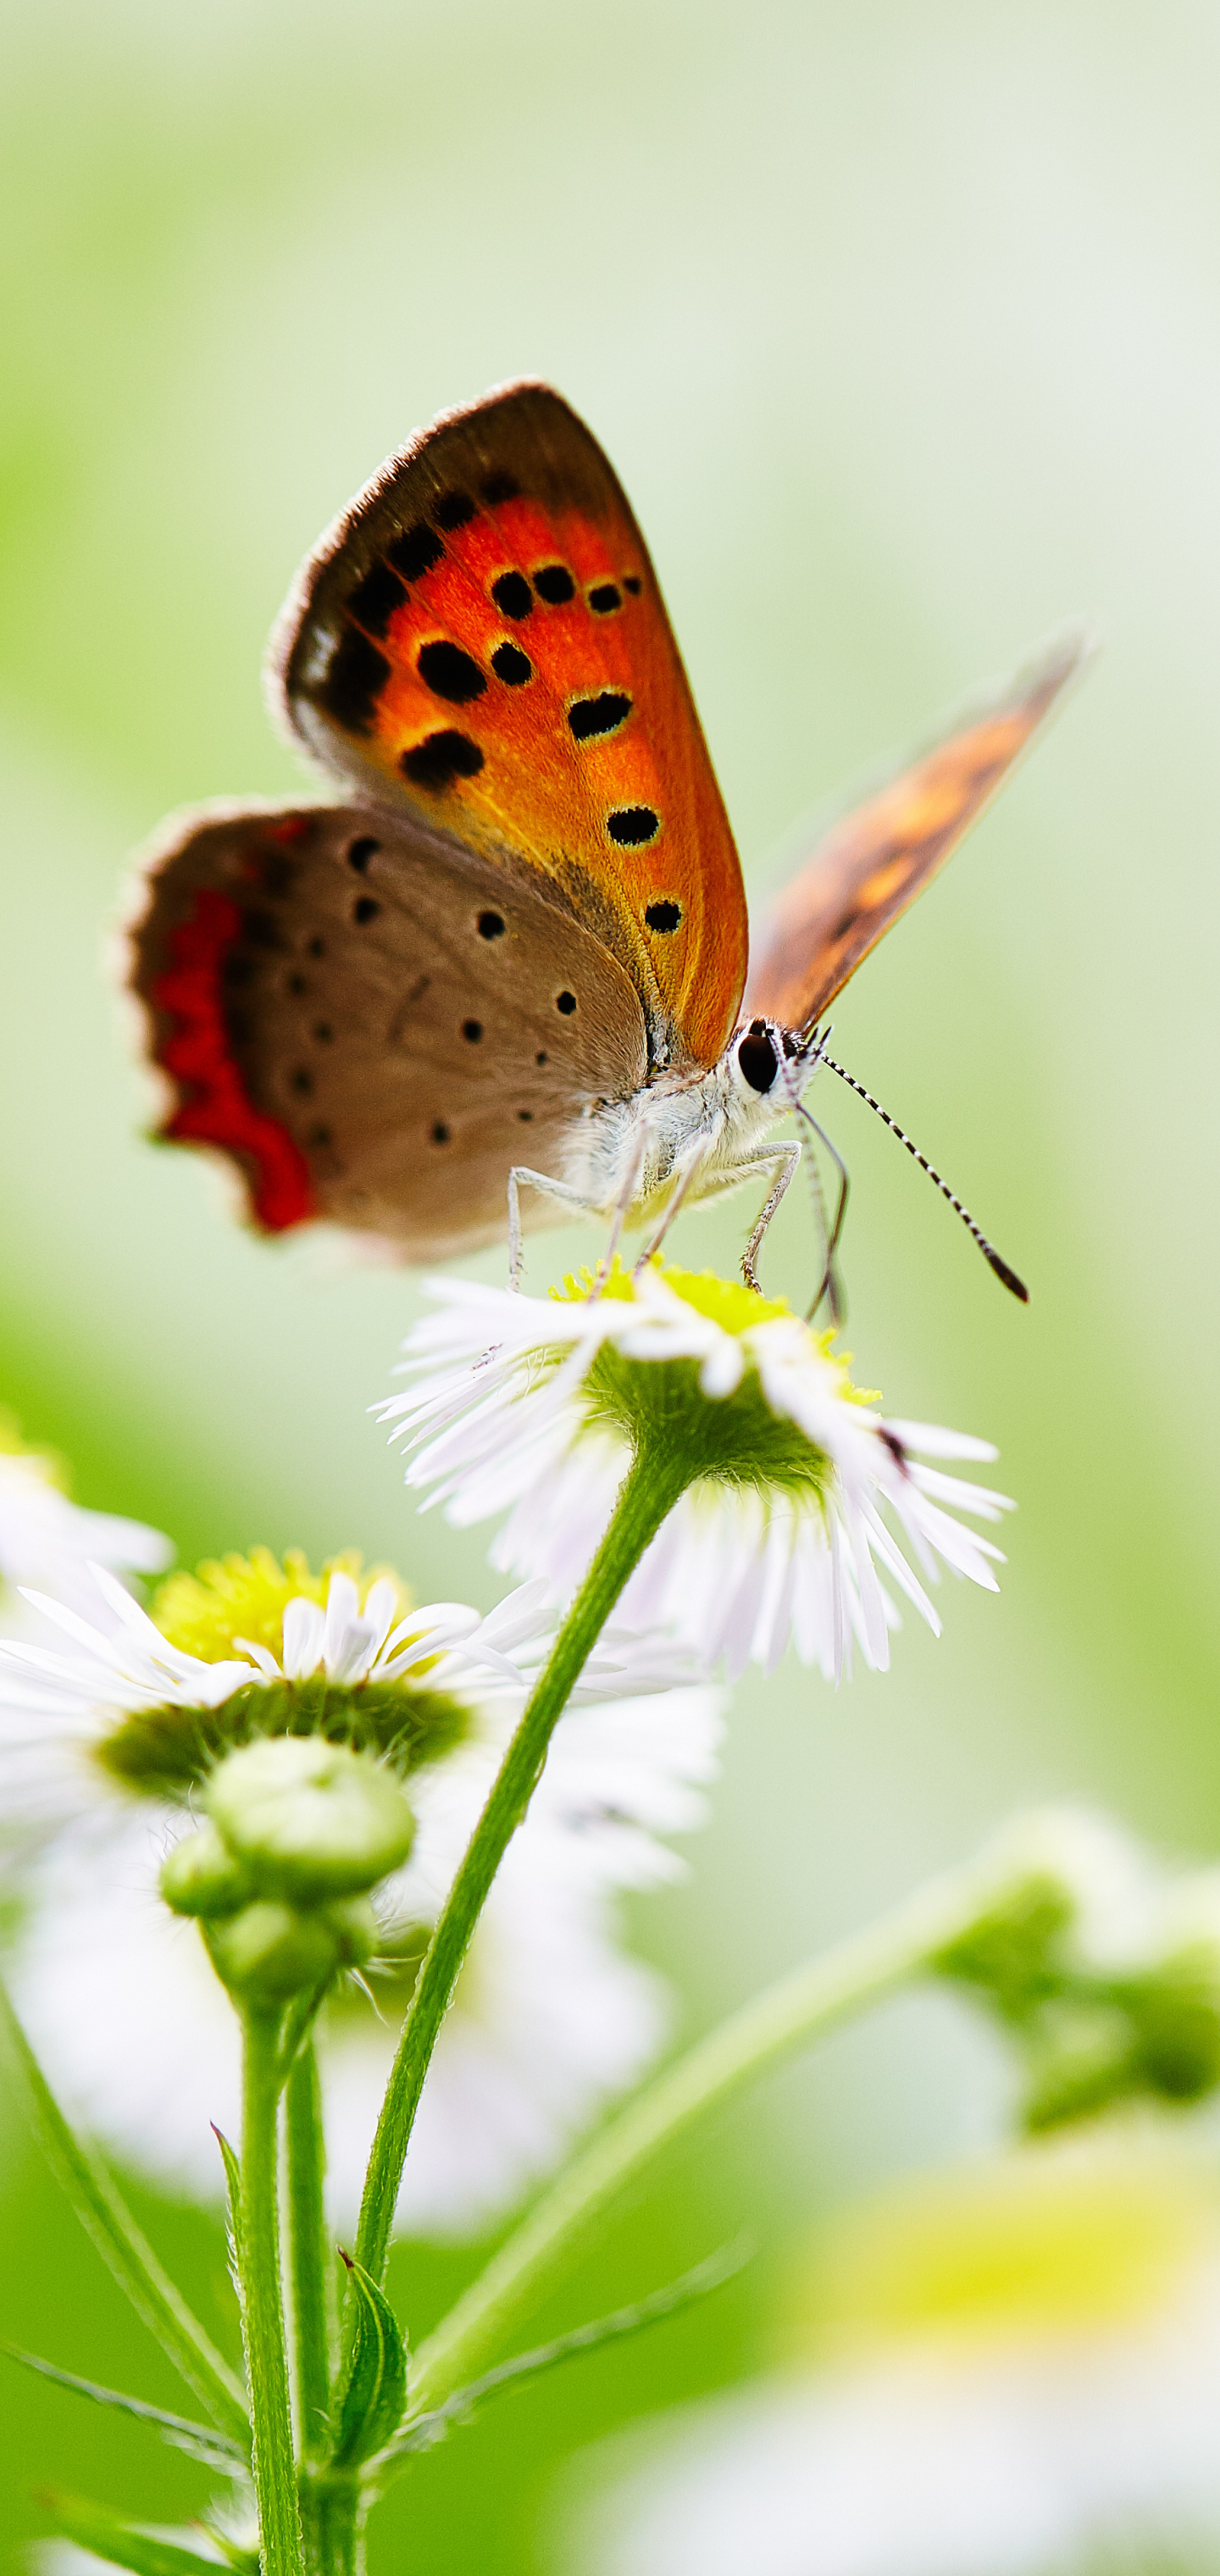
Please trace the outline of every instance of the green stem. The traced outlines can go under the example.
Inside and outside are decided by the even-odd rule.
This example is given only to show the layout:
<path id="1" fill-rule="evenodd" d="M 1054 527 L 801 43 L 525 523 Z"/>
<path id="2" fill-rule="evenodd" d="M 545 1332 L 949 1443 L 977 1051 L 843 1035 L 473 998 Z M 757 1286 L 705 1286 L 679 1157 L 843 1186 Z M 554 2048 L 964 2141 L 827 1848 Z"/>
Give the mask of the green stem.
<path id="1" fill-rule="evenodd" d="M 629 1577 L 688 1480 L 686 1463 L 651 1452 L 638 1457 L 624 1480 L 611 1522 L 512 1739 L 425 1955 L 403 2028 L 368 2165 L 356 2249 L 357 2259 L 376 2282 L 383 2280 L 391 2226 L 413 2122 L 432 2052 L 475 1925 L 511 1836 L 524 1816 L 543 1767 L 552 1734 L 593 1647 Z"/>
<path id="2" fill-rule="evenodd" d="M 1045 1883 L 1041 1870 L 998 1871 L 994 1863 L 972 1865 L 933 1882 L 883 1920 L 777 1982 L 692 2049 L 636 2099 L 560 2177 L 416 2355 L 411 2385 L 411 2418 L 441 2406 L 466 2381 L 525 2306 L 529 2306 L 593 2220 L 651 2159 L 700 2117 L 792 2050 L 910 1982 L 1006 1898 Z"/>
<path id="3" fill-rule="evenodd" d="M 330 2363 L 327 2286 L 330 2263 L 323 2195 L 325 2156 L 317 2062 L 313 2045 L 306 2045 L 296 2058 L 286 2088 L 287 2173 L 292 2297 L 301 2452 L 305 2462 L 323 2455 L 329 2437 Z"/>
<path id="4" fill-rule="evenodd" d="M 165 2272 L 108 2175 L 75 2136 L 49 2088 L 4 1988 L 0 1985 L 0 2024 L 26 2084 L 34 2127 L 53 2173 L 81 2222 L 136 2311 L 212 2419 L 246 2449 L 250 2438 L 249 2417 L 241 2385 Z"/>
<path id="5" fill-rule="evenodd" d="M 253 2424 L 252 2466 L 259 2516 L 263 2576 L 304 2576 L 291 2422 L 279 2255 L 278 2189 L 279 2015 L 248 2007 L 244 2019 L 240 2256 L 243 2322 Z"/>

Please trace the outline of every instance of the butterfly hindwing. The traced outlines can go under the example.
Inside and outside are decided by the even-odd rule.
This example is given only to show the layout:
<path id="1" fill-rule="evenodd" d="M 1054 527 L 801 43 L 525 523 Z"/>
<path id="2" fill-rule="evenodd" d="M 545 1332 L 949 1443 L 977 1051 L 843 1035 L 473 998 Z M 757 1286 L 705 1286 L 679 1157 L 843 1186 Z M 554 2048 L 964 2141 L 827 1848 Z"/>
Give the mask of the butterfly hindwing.
<path id="1" fill-rule="evenodd" d="M 735 1024 L 746 967 L 746 914 L 737 854 L 676 644 L 643 539 L 609 462 L 580 419 L 550 387 L 522 382 L 443 417 L 384 467 L 320 544 L 283 613 L 276 665 L 291 726 L 312 752 L 375 801 L 456 836 L 495 868 L 511 857 L 539 874 L 624 967 L 638 990 L 649 1028 L 651 1061 L 712 1065 Z"/>
<path id="2" fill-rule="evenodd" d="M 163 1136 L 220 1149 L 244 1176 L 252 1216 L 273 1233 L 318 1217 L 382 1237 L 414 1259 L 437 1258 L 503 1234 L 508 1168 L 522 1162 L 561 1177 L 566 1139 L 592 1100 L 629 1098 L 646 1076 L 644 1016 L 629 978 L 593 936 L 520 877 L 382 807 L 218 807 L 184 818 L 148 862 L 143 904 L 132 931 L 131 984 L 148 1013 L 150 1054 L 173 1090 Z"/>
<path id="3" fill-rule="evenodd" d="M 1078 635 L 1056 641 L 1039 662 L 993 694 L 974 716 L 831 828 L 801 872 L 772 905 L 753 947 L 745 1008 L 797 1030 L 815 1023 L 864 958 L 941 867 L 990 798 L 1080 665 L 1087 647 Z"/>

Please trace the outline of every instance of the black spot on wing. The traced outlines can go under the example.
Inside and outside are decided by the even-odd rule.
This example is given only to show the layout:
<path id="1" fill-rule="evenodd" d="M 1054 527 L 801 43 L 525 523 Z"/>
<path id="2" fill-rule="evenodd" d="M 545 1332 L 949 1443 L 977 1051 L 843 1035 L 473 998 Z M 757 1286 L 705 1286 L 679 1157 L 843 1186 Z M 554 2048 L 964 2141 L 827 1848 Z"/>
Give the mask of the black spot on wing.
<path id="1" fill-rule="evenodd" d="M 377 561 L 365 576 L 347 603 L 348 615 L 372 636 L 383 636 L 391 617 L 408 597 L 406 586 L 388 562 Z"/>
<path id="2" fill-rule="evenodd" d="M 605 821 L 610 839 L 618 846 L 633 847 L 646 845 L 656 837 L 660 827 L 660 818 L 653 809 L 645 805 L 635 805 L 610 810 Z"/>
<path id="3" fill-rule="evenodd" d="M 378 851 L 380 844 L 374 837 L 362 836 L 352 842 L 347 852 L 348 862 L 356 872 L 362 874 L 366 873 L 372 858 Z"/>
<path id="4" fill-rule="evenodd" d="M 577 1010 L 577 1001 L 575 995 L 568 990 L 563 990 L 556 996 L 556 1008 L 562 1015 L 569 1016 Z"/>
<path id="5" fill-rule="evenodd" d="M 505 641 L 496 648 L 491 655 L 491 667 L 501 681 L 510 686 L 517 687 L 526 684 L 533 676 L 533 666 L 528 655 L 510 641 Z"/>
<path id="6" fill-rule="evenodd" d="M 415 785 L 433 792 L 441 792 L 457 780 L 476 776 L 484 765 L 484 756 L 479 746 L 468 736 L 456 730 L 443 730 L 431 734 L 402 753 L 400 764 L 404 776 Z"/>
<path id="7" fill-rule="evenodd" d="M 390 673 L 390 663 L 369 638 L 357 629 L 346 630 L 332 658 L 320 693 L 326 709 L 339 725 L 354 733 L 367 733 L 372 727 L 376 705 Z"/>
<path id="8" fill-rule="evenodd" d="M 533 599 L 529 583 L 520 571 L 510 570 L 498 577 L 491 586 L 491 597 L 502 614 L 517 623 L 531 614 Z"/>
<path id="9" fill-rule="evenodd" d="M 445 552 L 441 539 L 427 523 L 421 521 L 395 539 L 386 549 L 387 559 L 407 582 L 420 579 L 441 560 Z"/>
<path id="10" fill-rule="evenodd" d="M 612 582 L 605 582 L 593 586 L 588 593 L 588 604 L 594 615 L 605 616 L 614 613 L 622 607 L 622 595 L 617 585 Z"/>
<path id="11" fill-rule="evenodd" d="M 628 693 L 606 689 L 593 696 L 575 700 L 567 712 L 570 731 L 578 742 L 610 735 L 620 730 L 631 712 L 632 700 Z"/>
<path id="12" fill-rule="evenodd" d="M 574 597 L 576 585 L 569 569 L 561 563 L 553 563 L 537 569 L 533 575 L 534 587 L 539 597 L 548 604 L 558 605 L 566 603 Z"/>
<path id="13" fill-rule="evenodd" d="M 443 496 L 435 505 L 433 514 L 439 527 L 448 532 L 464 526 L 475 514 L 476 504 L 469 494 L 463 491 L 455 490 Z"/>
<path id="14" fill-rule="evenodd" d="M 642 581 L 640 575 L 628 574 L 624 576 L 623 586 L 628 593 L 634 597 L 639 595 L 642 589 Z"/>
<path id="15" fill-rule="evenodd" d="M 656 932 L 666 934 L 676 931 L 682 919 L 680 904 L 671 900 L 660 900 L 647 906 L 645 912 L 645 920 L 649 928 Z"/>
<path id="16" fill-rule="evenodd" d="M 450 640 L 440 639 L 423 645 L 417 657 L 417 666 L 421 676 L 433 693 L 454 704 L 470 703 L 486 692 L 487 683 L 485 675 L 471 655 Z"/>
<path id="17" fill-rule="evenodd" d="M 505 934 L 506 924 L 502 915 L 491 909 L 480 912 L 477 923 L 478 934 L 485 940 L 490 941 L 500 938 Z"/>
<path id="18" fill-rule="evenodd" d="M 372 922 L 380 913 L 381 907 L 375 898 L 368 896 L 360 896 L 353 906 L 353 919 L 359 926 L 365 926 Z"/>

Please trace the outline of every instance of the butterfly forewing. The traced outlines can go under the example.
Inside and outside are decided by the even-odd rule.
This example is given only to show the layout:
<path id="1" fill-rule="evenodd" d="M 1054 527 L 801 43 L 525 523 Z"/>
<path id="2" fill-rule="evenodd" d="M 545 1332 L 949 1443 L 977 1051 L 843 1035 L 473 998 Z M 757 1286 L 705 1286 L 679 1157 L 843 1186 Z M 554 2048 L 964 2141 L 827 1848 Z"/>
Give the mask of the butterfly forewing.
<path id="1" fill-rule="evenodd" d="M 443 418 L 386 466 L 331 531 L 307 566 L 282 620 L 278 667 L 291 724 L 314 753 L 380 803 L 456 836 L 495 868 L 512 856 L 542 877 L 618 960 L 641 994 L 653 1061 L 712 1065 L 734 1026 L 745 975 L 747 918 L 737 855 L 690 691 L 645 545 L 614 473 L 591 433 L 552 389 L 527 382 Z"/>
<path id="2" fill-rule="evenodd" d="M 815 1022 L 875 944 L 943 865 L 1077 670 L 1087 649 L 1081 636 L 1056 642 L 1039 663 L 995 693 L 986 708 L 832 827 L 801 873 L 773 904 L 753 947 L 745 1008 L 798 1030 Z"/>
<path id="3" fill-rule="evenodd" d="M 218 1148 L 242 1171 L 255 1220 L 273 1232 L 319 1217 L 383 1237 L 412 1258 L 437 1258 L 503 1234 L 507 1171 L 520 1162 L 562 1177 L 565 1142 L 591 1101 L 631 1097 L 647 1071 L 644 1020 L 632 982 L 594 937 L 515 874 L 381 809 L 242 807 L 187 818 L 149 862 L 146 893 L 132 936 L 131 983 L 149 1013 L 151 1055 L 173 1088 L 164 1136 Z"/>

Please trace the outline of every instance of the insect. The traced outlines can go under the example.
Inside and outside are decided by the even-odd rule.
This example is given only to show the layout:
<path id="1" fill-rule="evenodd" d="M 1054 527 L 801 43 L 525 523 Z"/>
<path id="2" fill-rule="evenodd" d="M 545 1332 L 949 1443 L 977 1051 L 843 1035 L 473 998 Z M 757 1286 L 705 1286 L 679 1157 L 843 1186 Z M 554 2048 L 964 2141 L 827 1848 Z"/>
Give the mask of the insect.
<path id="1" fill-rule="evenodd" d="M 794 1172 L 800 1145 L 768 1140 L 825 1055 L 821 1016 L 858 964 L 941 866 L 1052 705 L 1080 657 L 1070 638 L 831 830 L 764 923 L 750 958 L 741 867 L 683 667 L 644 542 L 613 470 L 590 432 L 555 390 L 522 380 L 443 416 L 379 471 L 304 564 L 271 643 L 273 707 L 328 780 L 330 801 L 215 803 L 170 820 L 148 858 L 130 950 L 130 985 L 146 1007 L 149 1055 L 171 1086 L 164 1137 L 219 1150 L 241 1173 L 255 1223 L 274 1234 L 323 1218 L 381 1240 L 408 1261 L 443 1258 L 500 1236 L 507 1216 L 514 1277 L 523 1227 L 578 1209 L 662 1230 L 678 1205 L 756 1181 L 768 1193 L 742 1262 L 751 1285 L 763 1232 Z M 967 1219 L 1006 1284 L 1021 1286 Z"/>

